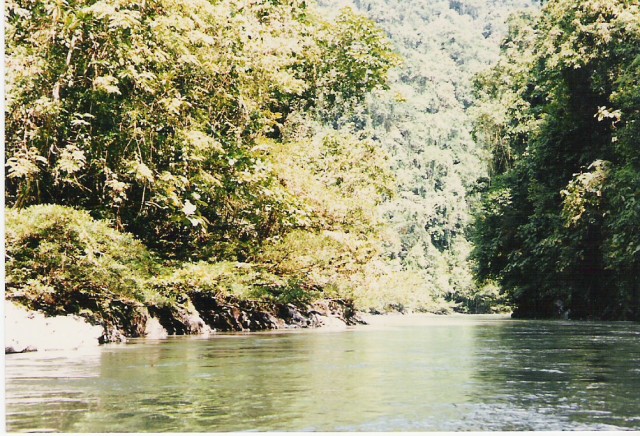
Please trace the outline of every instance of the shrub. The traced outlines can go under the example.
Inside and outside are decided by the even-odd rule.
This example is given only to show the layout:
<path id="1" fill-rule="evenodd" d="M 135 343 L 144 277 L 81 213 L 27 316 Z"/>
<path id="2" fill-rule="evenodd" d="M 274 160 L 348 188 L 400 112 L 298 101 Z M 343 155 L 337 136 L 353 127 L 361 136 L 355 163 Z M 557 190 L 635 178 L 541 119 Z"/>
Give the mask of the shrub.
<path id="1" fill-rule="evenodd" d="M 151 296 L 145 289 L 145 282 L 159 270 L 155 260 L 142 243 L 129 234 L 116 231 L 105 222 L 93 220 L 87 212 L 56 205 L 37 205 L 22 210 L 8 209 L 6 213 L 6 293 L 8 298 L 18 300 L 31 307 L 52 315 L 74 313 L 101 318 L 92 312 L 96 311 L 108 313 L 112 302 L 117 301 L 129 305 L 141 305 Z"/>

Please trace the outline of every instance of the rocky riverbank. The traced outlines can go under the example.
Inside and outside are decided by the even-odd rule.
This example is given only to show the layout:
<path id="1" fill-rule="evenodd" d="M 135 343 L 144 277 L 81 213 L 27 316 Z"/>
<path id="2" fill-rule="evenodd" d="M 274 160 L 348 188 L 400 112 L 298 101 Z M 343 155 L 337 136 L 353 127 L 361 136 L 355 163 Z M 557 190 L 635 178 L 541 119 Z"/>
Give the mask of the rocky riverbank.
<path id="1" fill-rule="evenodd" d="M 208 334 L 233 331 L 256 331 L 274 329 L 309 328 L 328 327 L 333 328 L 365 323 L 355 311 L 351 303 L 343 300 L 323 300 L 309 305 L 299 305 L 239 300 L 232 297 L 218 298 L 195 295 L 178 305 L 170 307 L 145 306 L 115 301 L 115 312 L 123 314 L 116 319 L 97 321 L 100 317 L 93 316 L 83 317 L 75 315 L 46 317 L 43 313 L 29 309 L 11 301 L 5 301 L 5 354 L 35 351 L 76 349 L 111 342 L 124 342 L 131 337 L 165 338 L 170 335 Z"/>
<path id="2" fill-rule="evenodd" d="M 40 312 L 30 310 L 13 302 L 4 301 L 5 354 L 30 352 L 35 351 L 47 351 L 76 349 L 98 345 L 98 339 L 103 333 L 104 329 L 100 326 L 92 325 L 85 320 L 77 316 L 62 316 L 48 317 Z"/>

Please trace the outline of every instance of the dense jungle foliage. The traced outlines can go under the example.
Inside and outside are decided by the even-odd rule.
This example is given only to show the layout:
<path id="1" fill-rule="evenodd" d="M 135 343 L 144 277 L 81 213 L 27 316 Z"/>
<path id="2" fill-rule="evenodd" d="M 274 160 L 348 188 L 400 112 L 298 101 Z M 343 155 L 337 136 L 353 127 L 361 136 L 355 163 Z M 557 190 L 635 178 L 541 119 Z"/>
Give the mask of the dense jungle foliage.
<path id="1" fill-rule="evenodd" d="M 548 1 L 540 14 L 522 14 L 511 20 L 509 35 L 503 44 L 500 63 L 476 80 L 477 93 L 483 102 L 475 129 L 479 143 L 491 150 L 491 183 L 478 216 L 474 254 L 479 278 L 496 280 L 516 304 L 515 315 L 527 317 L 568 316 L 574 318 L 640 319 L 640 63 L 640 10 L 637 2 L 618 0 Z"/>
<path id="2" fill-rule="evenodd" d="M 468 258 L 472 247 L 468 235 L 472 221 L 471 213 L 477 202 L 478 179 L 486 178 L 486 150 L 476 146 L 471 135 L 473 116 L 473 76 L 488 68 L 498 60 L 500 42 L 507 32 L 507 19 L 513 11 L 538 9 L 537 2 L 526 0 L 484 1 L 466 0 L 412 0 L 399 2 L 394 0 L 322 0 L 318 3 L 331 11 L 339 10 L 339 6 L 352 6 L 374 21 L 386 31 L 404 62 L 390 74 L 390 92 L 369 95 L 362 110 L 348 120 L 364 135 L 368 136 L 390 154 L 397 195 L 382 206 L 385 218 L 393 230 L 393 241 L 385 247 L 388 257 L 396 262 L 406 278 L 406 289 L 381 298 L 399 307 L 421 310 L 430 298 L 440 298 L 459 311 L 482 312 L 505 309 L 505 299 L 492 282 L 485 282 L 478 286 L 472 274 L 473 264 Z"/>
<path id="3" fill-rule="evenodd" d="M 640 99 L 640 18 L 637 2 L 617 0 L 559 0 L 540 3 L 532 0 L 324 0 L 314 1 L 178 0 L 9 0 L 6 4 L 6 110 L 7 296 L 54 313 L 81 312 L 89 306 L 108 308 L 111 303 L 171 305 L 192 291 L 282 302 L 307 302 L 323 298 L 349 298 L 362 310 L 395 310 L 487 312 L 516 307 L 516 315 L 639 319 L 640 277 L 638 114 Z"/>
<path id="4" fill-rule="evenodd" d="M 354 110 L 369 91 L 386 88 L 388 70 L 398 63 L 384 34 L 369 21 L 347 9 L 329 24 L 303 1 L 264 2 L 226 1 L 33 1 L 7 1 L 6 201 L 12 211 L 7 222 L 7 289 L 9 296 L 62 295 L 74 290 L 98 293 L 110 287 L 110 281 L 96 287 L 71 276 L 63 260 L 73 252 L 66 265 L 99 266 L 109 256 L 88 230 L 105 222 L 119 231 L 130 233 L 152 252 L 158 266 L 181 270 L 196 267 L 205 277 L 223 269 L 232 276 L 231 291 L 237 293 L 246 285 L 269 297 L 295 301 L 321 296 L 349 296 L 360 287 L 369 264 L 381 261 L 382 226 L 375 207 L 392 194 L 391 175 L 384 152 L 345 129 L 334 129 L 322 114 L 335 105 L 344 113 Z M 139 283 L 146 284 L 138 269 L 117 267 L 131 295 Z M 38 209 L 39 204 L 55 204 L 90 212 L 91 218 L 61 208 Z M 62 267 L 43 254 L 34 256 L 34 251 L 62 251 Z M 52 233 L 64 230 L 79 235 L 64 242 Z M 18 231 L 14 225 L 31 222 L 32 228 Z M 86 220 L 87 229 L 65 224 Z M 254 271 L 254 282 L 247 285 L 248 271 Z"/>
<path id="5" fill-rule="evenodd" d="M 469 246 L 463 234 L 469 216 L 464 190 L 481 166 L 472 147 L 464 113 L 472 74 L 488 64 L 497 54 L 498 32 L 488 39 L 506 16 L 511 4 L 496 15 L 493 5 L 484 5 L 481 12 L 464 4 L 418 2 L 406 5 L 406 16 L 426 7 L 416 25 L 432 24 L 420 39 L 430 43 L 416 51 L 401 49 L 422 43 L 396 44 L 407 35 L 398 16 L 388 31 L 395 44 L 372 21 L 346 7 L 322 14 L 309 2 L 177 1 L 8 1 L 7 5 L 6 199 L 9 206 L 7 244 L 7 290 L 11 296 L 68 308 L 75 291 L 101 300 L 100 293 L 117 289 L 121 297 L 164 301 L 172 289 L 153 285 L 151 276 L 187 278 L 179 271 L 191 271 L 227 293 L 252 298 L 305 301 L 323 297 L 353 297 L 363 309 L 448 311 L 474 289 L 466 259 Z M 98 238 L 77 226 L 86 219 L 88 229 L 105 223 L 140 240 L 148 253 L 147 270 L 117 264 L 119 284 L 93 282 L 113 272 L 91 274 L 92 265 L 101 272 L 109 256 L 93 245 Z M 60 208 L 33 208 L 40 204 L 54 204 L 88 211 L 91 217 Z M 381 3 L 374 20 L 387 16 L 397 5 Z M 65 242 L 48 233 L 85 235 Z M 77 277 L 64 266 L 74 263 L 85 273 Z M 63 251 L 61 262 L 39 252 Z M 433 109 L 416 105 L 424 93 Z M 465 161 L 466 172 L 452 169 L 459 160 Z M 436 77 L 426 70 L 444 63 Z M 224 270 L 225 287 L 214 279 Z M 166 279 L 177 288 L 192 286 Z M 405 81 L 405 89 L 386 90 Z M 16 223 L 31 223 L 18 233 Z M 393 146 L 401 137 L 414 138 Z M 367 12 L 359 2 L 352 8 Z M 460 120 L 449 124 L 451 114 Z"/>

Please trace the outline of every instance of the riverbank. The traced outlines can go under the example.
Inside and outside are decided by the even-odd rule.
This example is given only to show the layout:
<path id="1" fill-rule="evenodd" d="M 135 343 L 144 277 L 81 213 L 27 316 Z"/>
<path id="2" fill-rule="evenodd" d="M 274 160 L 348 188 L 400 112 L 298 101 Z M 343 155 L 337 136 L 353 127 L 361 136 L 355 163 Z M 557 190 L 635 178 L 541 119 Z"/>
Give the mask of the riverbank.
<path id="1" fill-rule="evenodd" d="M 93 219 L 88 212 L 57 205 L 41 205 L 22 210 L 7 211 L 7 255 L 5 283 L 5 299 L 15 304 L 8 307 L 7 352 L 21 352 L 55 345 L 59 341 L 52 331 L 76 330 L 87 342 L 95 342 L 97 330 L 85 325 L 102 327 L 97 336 L 98 343 L 122 342 L 135 337 L 161 338 L 173 335 L 200 335 L 215 332 L 246 331 L 345 325 L 358 323 L 354 302 L 329 289 L 327 282 L 318 283 L 314 274 L 299 273 L 297 269 L 280 269 L 271 263 L 249 263 L 225 260 L 176 260 L 150 250 L 131 234 L 112 229 L 111 223 Z"/>
<path id="2" fill-rule="evenodd" d="M 448 326 L 467 325 L 471 322 L 501 321 L 510 319 L 510 314 L 474 315 L 458 314 L 440 315 L 425 313 L 412 313 L 408 314 L 392 313 L 374 315 L 355 311 L 350 305 L 342 301 L 324 300 L 305 307 L 239 301 L 222 303 L 210 306 L 209 311 L 193 309 L 189 312 L 166 312 L 160 315 L 152 310 L 156 316 L 141 316 L 129 321 L 129 334 L 110 325 L 94 325 L 78 315 L 54 316 L 45 316 L 42 312 L 31 310 L 12 301 L 4 301 L 5 325 L 5 354 L 45 351 L 74 350 L 97 346 L 107 342 L 124 342 L 132 338 L 164 339 L 171 335 L 209 335 L 217 332 L 274 330 L 308 328 L 328 330 L 341 330 L 353 325 L 360 325 L 372 328 L 419 326 Z"/>
<path id="3" fill-rule="evenodd" d="M 310 305 L 298 306 L 227 298 L 205 302 L 197 299 L 179 308 L 132 307 L 132 316 L 117 323 L 93 324 L 86 319 L 76 315 L 45 316 L 43 312 L 32 310 L 13 301 L 4 301 L 5 331 L 5 354 L 10 354 L 40 351 L 73 350 L 111 342 L 126 342 L 128 338 L 143 337 L 154 339 L 162 339 L 172 335 L 208 335 L 216 332 L 273 330 L 282 329 L 309 328 L 343 329 L 349 325 L 362 324 L 361 315 L 354 310 L 351 303 L 340 300 L 322 300 Z"/>
<path id="4" fill-rule="evenodd" d="M 393 313 L 385 314 L 360 314 L 361 319 L 369 326 L 374 327 L 393 327 L 416 326 L 447 326 L 468 325 L 470 321 L 475 321 L 479 322 L 507 320 L 511 319 L 511 313 L 497 314 L 466 314 L 456 313 L 443 315 L 427 313 L 411 313 L 407 314 Z"/>
<path id="5" fill-rule="evenodd" d="M 92 325 L 80 317 L 71 315 L 63 316 L 47 317 L 41 312 L 29 310 L 24 307 L 9 301 L 4 301 L 4 328 L 5 354 L 46 351 L 71 350 L 95 346 L 99 344 L 99 337 L 104 333 L 101 326 Z"/>

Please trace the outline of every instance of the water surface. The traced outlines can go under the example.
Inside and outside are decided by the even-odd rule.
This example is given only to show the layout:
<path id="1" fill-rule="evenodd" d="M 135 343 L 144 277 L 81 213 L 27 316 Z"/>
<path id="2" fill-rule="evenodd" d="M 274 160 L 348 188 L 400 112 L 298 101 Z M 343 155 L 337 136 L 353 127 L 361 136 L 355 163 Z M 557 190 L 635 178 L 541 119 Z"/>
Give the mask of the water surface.
<path id="1" fill-rule="evenodd" d="M 594 430 L 640 429 L 640 325 L 632 323 L 595 323 L 560 321 L 520 321 L 482 317 L 457 317 L 455 322 L 439 321 L 411 326 L 358 327 L 344 331 L 313 330 L 246 334 L 222 334 L 205 338 L 177 337 L 159 341 L 138 340 L 126 345 L 100 347 L 90 353 L 37 353 L 6 356 L 6 419 L 8 431 L 114 432 L 211 432 L 234 431 L 317 431 Z"/>

